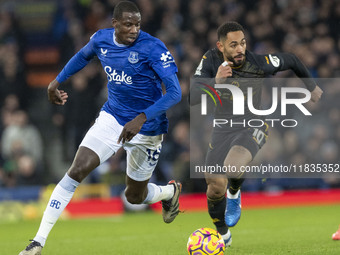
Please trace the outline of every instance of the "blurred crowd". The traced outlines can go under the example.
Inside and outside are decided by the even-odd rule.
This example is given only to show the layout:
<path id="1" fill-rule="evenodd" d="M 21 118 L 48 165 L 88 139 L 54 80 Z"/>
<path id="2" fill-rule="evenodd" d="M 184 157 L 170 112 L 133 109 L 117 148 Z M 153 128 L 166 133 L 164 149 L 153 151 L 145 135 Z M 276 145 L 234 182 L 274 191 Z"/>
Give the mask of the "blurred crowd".
<path id="1" fill-rule="evenodd" d="M 58 63 L 59 71 L 78 50 L 86 44 L 92 34 L 99 29 L 111 27 L 112 11 L 118 0 L 51 0 L 45 2 L 54 2 L 52 25 L 46 41 L 32 40 L 27 31 L 23 32 L 21 28 L 25 20 L 21 19 L 14 6 L 22 1 L 1 1 L 0 16 L 0 105 L 1 109 L 0 132 L 0 186 L 9 187 L 20 185 L 44 184 L 57 181 L 66 171 L 83 136 L 92 123 L 106 98 L 106 77 L 96 59 L 84 69 L 66 82 L 63 87 L 69 94 L 69 102 L 63 107 L 56 107 L 48 104 L 45 89 L 28 87 L 25 71 L 24 53 L 31 47 L 45 43 L 58 50 L 60 57 Z M 242 24 L 246 30 L 247 46 L 249 50 L 261 54 L 281 51 L 295 53 L 305 64 L 315 78 L 340 78 L 340 2 L 336 0 L 261 0 L 257 1 L 247 0 L 135 0 L 142 13 L 142 30 L 161 39 L 167 46 L 175 58 L 179 70 L 178 74 L 183 94 L 183 100 L 167 112 L 170 123 L 169 132 L 165 137 L 160 160 L 154 175 L 155 182 L 164 183 L 171 178 L 180 179 L 186 191 L 205 191 L 204 180 L 190 179 L 190 135 L 190 110 L 187 102 L 190 80 L 203 54 L 215 45 L 217 39 L 216 30 L 224 21 L 233 20 Z M 319 105 L 308 105 L 314 115 L 310 122 L 303 123 L 304 130 L 298 129 L 272 129 L 269 141 L 255 160 L 261 162 L 308 163 L 339 162 L 340 150 L 340 85 L 330 81 L 327 85 L 320 84 L 325 93 Z M 124 181 L 125 157 L 124 151 L 120 151 L 117 155 L 94 171 L 87 181 L 92 182 L 104 182 L 114 185 Z M 303 180 L 307 187 L 327 187 L 339 185 L 339 179 L 330 178 L 309 181 Z M 267 182 L 278 187 L 291 188 L 296 184 L 301 187 L 301 180 L 291 180 L 287 181 L 279 179 Z M 265 183 L 255 180 L 248 180 L 244 187 L 255 190 L 266 189 Z M 291 72 L 282 72 L 278 77 L 295 77 Z M 264 90 L 264 97 L 270 92 Z"/>

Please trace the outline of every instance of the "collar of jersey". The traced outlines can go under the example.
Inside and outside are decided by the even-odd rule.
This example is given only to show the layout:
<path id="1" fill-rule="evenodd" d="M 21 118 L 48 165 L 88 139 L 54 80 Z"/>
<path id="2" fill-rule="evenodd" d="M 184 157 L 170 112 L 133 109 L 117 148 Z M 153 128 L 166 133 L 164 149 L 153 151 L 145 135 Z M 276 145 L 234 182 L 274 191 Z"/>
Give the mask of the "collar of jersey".
<path id="1" fill-rule="evenodd" d="M 240 65 L 242 66 L 234 67 L 230 67 L 233 69 L 237 69 L 242 68 L 244 64 Z"/>

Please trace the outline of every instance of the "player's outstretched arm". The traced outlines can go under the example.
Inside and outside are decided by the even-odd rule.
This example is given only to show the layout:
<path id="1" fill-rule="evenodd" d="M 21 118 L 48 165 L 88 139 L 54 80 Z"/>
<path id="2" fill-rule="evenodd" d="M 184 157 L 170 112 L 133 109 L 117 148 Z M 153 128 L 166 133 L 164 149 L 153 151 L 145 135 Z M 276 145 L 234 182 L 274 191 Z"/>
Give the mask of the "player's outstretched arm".
<path id="1" fill-rule="evenodd" d="M 65 91 L 57 89 L 60 84 L 55 78 L 49 85 L 47 90 L 48 96 L 48 100 L 52 103 L 58 105 L 64 105 L 67 101 L 68 95 Z"/>
<path id="2" fill-rule="evenodd" d="M 299 59 L 299 58 L 294 55 L 295 54 L 287 53 L 282 53 L 281 52 L 280 57 L 284 59 L 282 69 L 288 69 L 288 68 L 294 71 L 296 75 L 300 78 L 302 78 L 307 88 L 311 93 L 311 101 L 314 102 L 318 102 L 320 99 L 323 92 L 321 88 L 317 86 L 309 71 Z"/>
<path id="3" fill-rule="evenodd" d="M 131 121 L 125 124 L 123 129 L 117 142 L 119 143 L 122 141 L 123 144 L 126 141 L 130 141 L 141 129 L 143 125 L 147 120 L 151 120 L 157 117 L 166 112 L 167 108 L 168 109 L 181 100 L 181 90 L 179 82 L 176 74 L 163 78 L 162 80 L 166 88 L 166 94 L 153 104 L 146 109 L 142 113 L 137 116 Z"/>
<path id="4" fill-rule="evenodd" d="M 320 92 L 320 90 L 315 90 L 317 85 L 316 84 L 311 74 L 307 68 L 306 67 L 295 54 L 291 53 L 275 53 L 275 57 L 273 54 L 273 56 L 269 55 L 273 68 L 272 70 L 275 74 L 278 71 L 292 70 L 296 75 L 297 77 L 301 78 L 307 89 L 311 92 L 315 91 L 315 92 Z M 312 100 L 313 102 L 313 98 L 312 96 Z"/>
<path id="5" fill-rule="evenodd" d="M 144 113 L 147 118 L 147 120 L 151 120 L 159 116 L 164 113 L 170 108 L 181 101 L 182 95 L 180 84 L 176 74 L 175 74 L 162 78 L 162 82 L 164 83 L 166 91 L 165 95 L 164 95 L 152 105 L 148 107 L 148 108 L 144 110 Z"/>

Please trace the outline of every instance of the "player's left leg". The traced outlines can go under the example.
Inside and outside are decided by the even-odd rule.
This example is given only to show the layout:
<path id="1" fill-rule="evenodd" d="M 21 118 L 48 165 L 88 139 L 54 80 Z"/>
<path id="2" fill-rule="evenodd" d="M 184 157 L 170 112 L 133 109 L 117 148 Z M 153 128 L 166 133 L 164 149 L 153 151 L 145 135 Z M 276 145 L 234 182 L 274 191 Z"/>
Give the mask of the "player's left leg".
<path id="1" fill-rule="evenodd" d="M 181 190 L 181 183 L 173 181 L 170 181 L 167 185 L 163 186 L 157 185 L 153 183 L 148 183 L 148 180 L 144 181 L 136 181 L 131 178 L 127 175 L 126 181 L 127 187 L 125 191 L 125 195 L 127 199 L 127 201 L 133 204 L 152 204 L 157 202 L 162 201 L 162 205 L 163 209 L 162 213 L 163 215 L 163 219 L 165 223 L 171 223 L 179 213 L 179 197 Z"/>
<path id="2" fill-rule="evenodd" d="M 152 175 L 158 161 L 161 149 L 162 135 L 156 136 L 148 136 L 137 134 L 130 142 L 126 142 L 123 146 L 127 153 L 127 177 L 126 181 L 127 187 L 125 193 L 125 195 L 128 201 L 133 204 L 138 204 L 142 203 L 147 204 L 152 204 L 161 201 L 163 209 L 162 212 L 164 223 L 171 223 L 179 213 L 179 197 L 181 190 L 181 183 L 174 181 L 170 181 L 167 185 L 161 186 L 148 182 Z"/>
<path id="3" fill-rule="evenodd" d="M 225 222 L 226 201 L 226 192 L 228 181 L 227 177 L 225 172 L 214 172 L 212 173 L 206 173 L 205 178 L 207 185 L 207 192 L 206 190 L 208 208 L 208 212 L 215 226 L 217 231 L 221 234 L 224 240 L 226 246 L 230 246 L 232 241 L 231 233 L 227 226 Z M 232 141 L 232 136 L 223 133 L 215 132 L 212 135 L 211 141 L 209 145 L 205 163 L 206 167 L 213 166 L 218 166 L 222 167 L 226 156 L 230 148 L 230 144 Z"/>
<path id="4" fill-rule="evenodd" d="M 217 231 L 221 234 L 224 240 L 226 246 L 230 246 L 232 242 L 231 232 L 225 222 L 226 197 L 225 194 L 228 182 L 226 176 L 208 173 L 205 176 L 207 187 L 207 193 L 206 191 L 208 207 L 208 212 L 215 226 Z"/>
<path id="5" fill-rule="evenodd" d="M 128 176 L 126 178 L 126 184 L 125 195 L 129 203 L 134 204 L 141 204 L 143 203 L 148 204 L 152 204 L 164 200 L 169 200 L 173 197 L 174 193 L 174 186 L 172 185 L 159 186 L 149 182 L 149 180 L 142 181 L 138 181 L 134 180 Z"/>
<path id="6" fill-rule="evenodd" d="M 232 166 L 236 168 L 238 172 L 229 173 L 228 177 L 232 177 L 231 180 L 233 180 L 235 186 L 235 183 L 240 186 L 243 181 L 242 179 L 238 184 L 238 181 L 242 175 L 241 168 L 241 166 L 245 166 L 249 164 L 252 159 L 252 155 L 250 151 L 246 148 L 242 146 L 238 145 L 234 145 L 228 153 L 224 162 L 224 166 Z M 227 207 L 225 217 L 225 221 L 228 226 L 231 227 L 235 226 L 239 220 L 241 216 L 241 195 L 239 190 L 234 194 L 230 193 L 229 188 L 227 191 Z"/>

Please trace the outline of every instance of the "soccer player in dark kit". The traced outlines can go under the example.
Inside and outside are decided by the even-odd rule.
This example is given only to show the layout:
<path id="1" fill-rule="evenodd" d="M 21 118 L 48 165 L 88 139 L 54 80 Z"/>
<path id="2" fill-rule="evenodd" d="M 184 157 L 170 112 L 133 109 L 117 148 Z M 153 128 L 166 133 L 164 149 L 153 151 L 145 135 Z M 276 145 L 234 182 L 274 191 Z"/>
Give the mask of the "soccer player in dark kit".
<path id="1" fill-rule="evenodd" d="M 286 53 L 280 53 L 261 55 L 246 50 L 246 40 L 243 27 L 236 22 L 226 22 L 219 27 L 217 31 L 218 39 L 216 48 L 211 49 L 205 53 L 194 75 L 194 80 L 190 92 L 190 105 L 200 104 L 203 84 L 198 80 L 210 78 L 212 81 L 210 85 L 212 87 L 216 84 L 231 84 L 237 86 L 244 94 L 250 86 L 253 90 L 253 105 L 255 109 L 260 109 L 261 101 L 261 91 L 265 77 L 272 75 L 280 71 L 291 70 L 300 78 L 307 78 L 304 83 L 311 94 L 311 100 L 316 103 L 323 93 L 313 80 L 308 70 L 294 54 Z M 268 123 L 256 129 L 245 125 L 224 125 L 214 127 L 206 158 L 206 166 L 216 165 L 225 166 L 232 166 L 236 168 L 237 172 L 222 174 L 216 174 L 206 173 L 205 177 L 207 185 L 207 192 L 208 210 L 213 222 L 225 241 L 226 246 L 230 246 L 232 241 L 229 227 L 235 226 L 241 217 L 241 195 L 240 190 L 244 179 L 240 168 L 249 164 L 266 141 L 268 128 Z M 216 107 L 214 115 L 215 119 L 229 119 L 236 123 L 244 123 L 248 120 L 259 117 L 251 112 L 245 104 L 244 115 L 233 115 L 233 99 L 226 89 L 222 90 L 216 89 L 224 106 Z M 251 85 L 248 82 L 252 79 Z"/>

